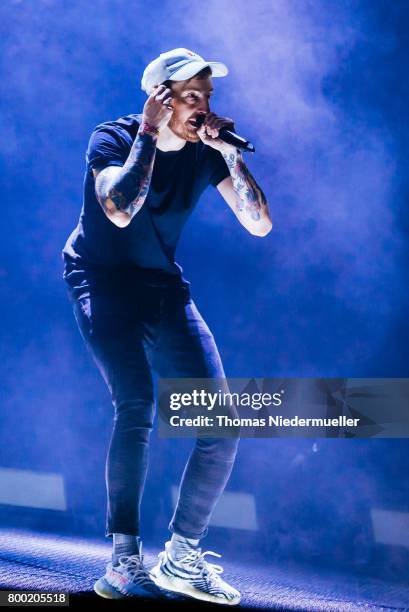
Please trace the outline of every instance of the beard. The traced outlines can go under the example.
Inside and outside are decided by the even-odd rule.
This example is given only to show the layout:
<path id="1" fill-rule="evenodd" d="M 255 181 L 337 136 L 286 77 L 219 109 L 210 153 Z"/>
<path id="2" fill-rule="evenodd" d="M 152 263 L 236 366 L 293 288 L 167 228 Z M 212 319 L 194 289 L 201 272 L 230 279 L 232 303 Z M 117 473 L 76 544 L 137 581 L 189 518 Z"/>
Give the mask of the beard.
<path id="1" fill-rule="evenodd" d="M 187 123 L 183 123 L 171 117 L 167 127 L 178 137 L 183 139 L 186 141 L 195 143 L 201 140 L 197 133 L 197 128 L 194 128 L 191 124 Z"/>

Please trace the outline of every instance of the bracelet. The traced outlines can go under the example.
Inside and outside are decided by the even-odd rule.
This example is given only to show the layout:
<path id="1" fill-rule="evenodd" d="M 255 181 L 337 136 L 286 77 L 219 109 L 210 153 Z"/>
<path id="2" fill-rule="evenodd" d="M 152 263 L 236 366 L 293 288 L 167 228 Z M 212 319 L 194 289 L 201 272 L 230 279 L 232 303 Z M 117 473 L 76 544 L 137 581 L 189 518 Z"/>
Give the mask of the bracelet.
<path id="1" fill-rule="evenodd" d="M 151 135 L 152 136 L 156 136 L 160 133 L 159 132 L 158 128 L 155 127 L 146 122 L 142 122 L 139 127 L 138 130 L 138 134 L 142 135 L 146 133 Z"/>

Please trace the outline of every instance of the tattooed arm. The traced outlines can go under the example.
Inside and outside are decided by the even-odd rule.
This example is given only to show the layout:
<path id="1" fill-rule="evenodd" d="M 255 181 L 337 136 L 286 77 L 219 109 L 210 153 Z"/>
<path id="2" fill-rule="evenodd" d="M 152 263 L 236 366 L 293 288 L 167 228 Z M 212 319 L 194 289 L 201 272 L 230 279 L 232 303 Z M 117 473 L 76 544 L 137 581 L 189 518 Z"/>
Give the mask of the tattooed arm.
<path id="1" fill-rule="evenodd" d="M 251 234 L 262 237 L 266 236 L 272 230 L 272 223 L 267 202 L 264 194 L 245 164 L 241 153 L 238 149 L 233 148 L 221 151 L 224 158 L 230 171 L 230 176 L 223 180 L 217 187 L 219 191 L 226 201 L 231 207 L 240 222 Z"/>
<path id="2" fill-rule="evenodd" d="M 231 174 L 220 182 L 217 187 L 222 196 L 233 211 L 242 225 L 253 235 L 263 237 L 267 235 L 273 228 L 268 205 L 264 194 L 245 164 L 241 153 L 237 148 L 227 144 L 218 137 L 219 130 L 223 127 L 230 129 L 234 125 L 231 119 L 218 116 L 209 112 L 206 117 L 205 122 L 197 132 L 203 142 L 219 151 L 223 156 Z"/>
<path id="3" fill-rule="evenodd" d="M 108 218 L 119 227 L 127 226 L 143 205 L 149 189 L 155 156 L 157 135 L 152 132 L 143 131 L 143 123 L 139 130 L 127 160 L 123 167 L 109 166 L 101 171 L 93 170 L 95 179 L 95 189 L 98 200 Z"/>
<path id="4" fill-rule="evenodd" d="M 169 123 L 173 110 L 170 104 L 172 97 L 171 91 L 162 84 L 154 89 L 144 106 L 142 120 L 135 140 L 124 166 L 109 166 L 100 171 L 93 170 L 95 181 L 95 189 L 98 200 L 108 218 L 119 227 L 126 227 L 141 208 L 147 196 L 151 180 L 156 150 L 156 143 L 159 131 Z"/>

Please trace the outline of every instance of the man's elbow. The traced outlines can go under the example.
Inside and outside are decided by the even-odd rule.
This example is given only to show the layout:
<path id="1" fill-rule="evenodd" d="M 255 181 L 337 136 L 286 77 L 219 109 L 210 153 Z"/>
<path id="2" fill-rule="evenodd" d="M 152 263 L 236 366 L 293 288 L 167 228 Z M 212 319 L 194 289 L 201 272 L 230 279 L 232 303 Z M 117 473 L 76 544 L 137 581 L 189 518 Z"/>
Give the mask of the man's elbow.
<path id="1" fill-rule="evenodd" d="M 271 231 L 273 226 L 272 221 L 269 219 L 259 225 L 255 228 L 252 228 L 250 231 L 251 234 L 258 237 L 264 237 L 268 235 Z"/>
<path id="2" fill-rule="evenodd" d="M 119 210 L 116 205 L 110 197 L 106 197 L 103 202 L 103 208 L 106 215 L 109 220 L 117 227 L 122 228 L 128 226 L 132 218 L 130 212 L 126 212 L 125 210 Z"/>
<path id="3" fill-rule="evenodd" d="M 122 228 L 126 227 L 130 224 L 131 220 L 131 216 L 125 213 L 114 213 L 112 214 L 108 214 L 108 217 L 113 224 L 120 228 Z"/>

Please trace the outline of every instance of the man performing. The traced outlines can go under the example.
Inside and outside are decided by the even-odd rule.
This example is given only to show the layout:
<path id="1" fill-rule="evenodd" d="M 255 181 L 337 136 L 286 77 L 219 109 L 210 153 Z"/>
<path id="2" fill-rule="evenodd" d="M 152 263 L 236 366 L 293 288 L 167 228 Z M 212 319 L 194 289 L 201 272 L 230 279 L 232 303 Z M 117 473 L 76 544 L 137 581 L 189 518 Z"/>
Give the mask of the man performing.
<path id="1" fill-rule="evenodd" d="M 217 137 L 222 126 L 234 129 L 233 121 L 210 112 L 212 77 L 226 76 L 228 70 L 224 64 L 208 61 L 186 49 L 180 48 L 162 54 L 145 68 L 141 88 L 149 95 L 141 115 L 130 115 L 98 125 L 91 136 L 87 152 L 83 207 L 78 224 L 63 248 L 64 276 L 80 332 L 110 391 L 114 408 L 114 424 L 106 462 L 107 512 L 105 536 L 113 538 L 112 560 L 94 588 L 101 597 L 155 596 L 164 589 L 212 602 L 234 605 L 240 601 L 240 593 L 220 578 L 222 567 L 207 562 L 198 543 L 206 535 L 213 510 L 225 487 L 232 469 L 237 449 L 237 438 L 197 438 L 183 473 L 176 508 L 169 526 L 172 536 L 159 556 L 159 563 L 150 571 L 144 566 L 140 533 L 140 506 L 148 465 L 149 439 L 154 417 L 153 371 L 163 378 L 224 378 L 225 374 L 213 336 L 191 298 L 190 288 L 173 256 L 183 227 L 202 193 L 209 184 L 217 188 L 242 225 L 255 236 L 266 236 L 272 225 L 265 196 L 245 165 L 240 151 Z M 199 129 L 196 124 L 198 116 L 205 120 Z"/>

